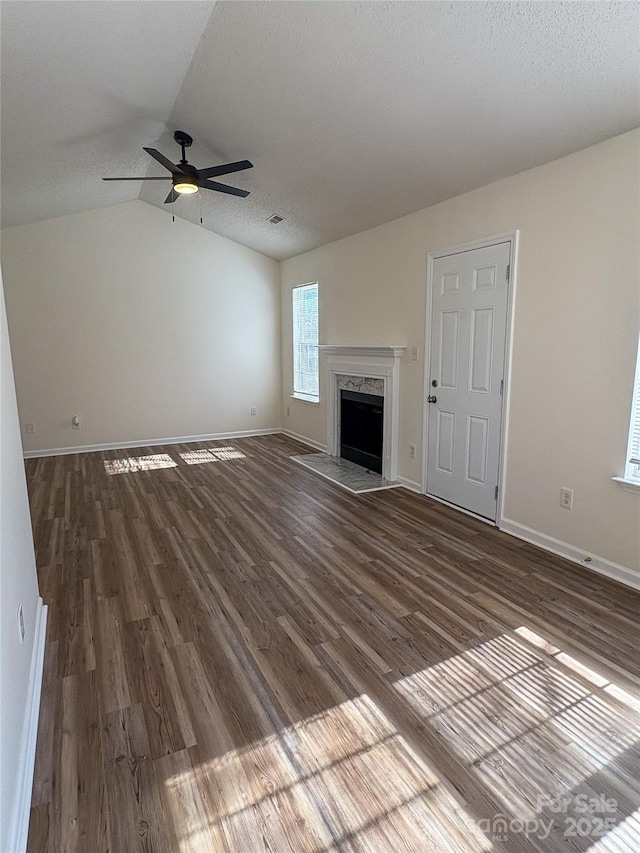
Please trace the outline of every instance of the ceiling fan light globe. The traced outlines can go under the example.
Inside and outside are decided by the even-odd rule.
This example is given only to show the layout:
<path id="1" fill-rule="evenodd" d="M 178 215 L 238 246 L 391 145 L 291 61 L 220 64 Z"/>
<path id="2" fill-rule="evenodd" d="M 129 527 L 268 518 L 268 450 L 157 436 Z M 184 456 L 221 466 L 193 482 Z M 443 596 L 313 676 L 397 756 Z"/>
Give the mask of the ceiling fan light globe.
<path id="1" fill-rule="evenodd" d="M 193 182 L 181 180 L 181 181 L 175 183 L 173 186 L 174 191 L 181 194 L 193 194 L 197 192 L 199 188 L 197 184 Z"/>

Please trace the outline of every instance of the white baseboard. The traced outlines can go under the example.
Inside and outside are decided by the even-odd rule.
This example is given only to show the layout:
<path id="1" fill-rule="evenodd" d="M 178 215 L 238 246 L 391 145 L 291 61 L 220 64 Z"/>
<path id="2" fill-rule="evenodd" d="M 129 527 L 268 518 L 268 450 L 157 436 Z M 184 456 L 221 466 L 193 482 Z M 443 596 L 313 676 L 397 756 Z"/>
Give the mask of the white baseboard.
<path id="1" fill-rule="evenodd" d="M 508 519 L 503 518 L 499 526 L 500 530 L 567 559 L 588 569 L 640 591 L 640 574 L 596 555 L 589 554 L 567 543 L 544 534 Z"/>
<path id="2" fill-rule="evenodd" d="M 326 445 L 320 443 L 287 429 L 283 429 L 278 431 L 299 442 L 322 452 L 326 452 Z"/>
<path id="3" fill-rule="evenodd" d="M 422 487 L 420 483 L 398 475 L 396 477 L 396 481 L 405 488 L 409 490 L 418 494 L 422 494 Z"/>
<path id="4" fill-rule="evenodd" d="M 274 434 L 278 434 L 283 431 L 279 428 L 266 428 L 254 430 L 236 431 L 212 434 L 160 438 L 91 445 L 55 448 L 27 451 L 23 453 L 24 458 L 36 458 L 81 453 L 96 452 L 106 450 L 115 450 L 142 447 L 148 447 L 206 441 L 211 441 Z"/>
<path id="5" fill-rule="evenodd" d="M 16 799 L 9 837 L 9 849 L 14 853 L 22 853 L 26 850 L 28 833 L 32 790 L 43 672 L 47 617 L 47 607 L 39 597 L 37 607 L 34 640 L 30 670 L 26 714 L 21 742 L 19 770 L 16 782 Z"/>

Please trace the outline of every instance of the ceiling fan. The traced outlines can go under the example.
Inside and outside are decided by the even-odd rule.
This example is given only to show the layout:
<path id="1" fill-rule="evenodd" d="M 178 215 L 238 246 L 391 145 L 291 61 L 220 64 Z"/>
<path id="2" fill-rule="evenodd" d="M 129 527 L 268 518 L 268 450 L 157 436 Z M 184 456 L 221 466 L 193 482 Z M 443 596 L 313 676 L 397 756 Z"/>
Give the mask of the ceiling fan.
<path id="1" fill-rule="evenodd" d="M 196 193 L 201 188 L 212 190 L 244 198 L 250 192 L 208 179 L 251 168 L 253 164 L 247 160 L 215 166 L 198 170 L 186 160 L 185 149 L 192 145 L 193 140 L 190 135 L 182 131 L 175 131 L 174 140 L 181 146 L 182 158 L 178 164 L 174 164 L 156 149 L 146 147 L 142 148 L 170 172 L 172 176 L 160 177 L 141 177 L 103 178 L 104 181 L 131 181 L 150 180 L 161 181 L 172 180 L 172 188 L 165 200 L 165 204 L 175 202 L 180 195 Z"/>

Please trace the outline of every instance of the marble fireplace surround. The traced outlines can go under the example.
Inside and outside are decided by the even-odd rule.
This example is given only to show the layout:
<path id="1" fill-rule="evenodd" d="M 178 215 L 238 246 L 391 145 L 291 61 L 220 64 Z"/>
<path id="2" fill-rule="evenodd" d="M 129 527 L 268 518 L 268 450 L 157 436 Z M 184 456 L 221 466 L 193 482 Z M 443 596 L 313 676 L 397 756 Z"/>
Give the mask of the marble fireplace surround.
<path id="1" fill-rule="evenodd" d="M 352 390 L 383 397 L 383 447 L 382 476 L 392 483 L 397 477 L 398 459 L 399 379 L 399 360 L 405 350 L 405 346 L 344 346 L 322 345 L 318 349 L 325 362 L 327 397 L 327 455 L 340 457 L 340 389 Z"/>

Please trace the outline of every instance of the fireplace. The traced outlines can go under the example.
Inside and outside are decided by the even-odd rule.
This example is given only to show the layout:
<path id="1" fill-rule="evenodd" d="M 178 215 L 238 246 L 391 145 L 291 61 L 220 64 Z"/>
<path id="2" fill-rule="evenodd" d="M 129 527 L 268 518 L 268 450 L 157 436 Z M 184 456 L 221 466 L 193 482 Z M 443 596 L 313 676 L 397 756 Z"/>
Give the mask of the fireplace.
<path id="1" fill-rule="evenodd" d="M 340 456 L 377 473 L 382 473 L 383 451 L 383 397 L 342 389 L 340 393 Z"/>
<path id="2" fill-rule="evenodd" d="M 324 361 L 326 372 L 325 384 L 327 395 L 327 452 L 329 456 L 345 457 L 381 474 L 387 481 L 394 482 L 397 476 L 398 450 L 399 377 L 399 361 L 406 347 L 400 346 L 350 346 L 320 345 L 319 349 Z M 363 416 L 381 418 L 374 427 L 370 419 L 364 431 L 365 435 L 364 444 L 349 437 L 349 424 L 345 440 L 343 417 L 343 392 L 348 392 L 356 397 L 372 398 L 368 403 L 375 411 L 360 411 Z M 358 460 L 344 452 L 343 444 L 364 454 Z M 374 447 L 372 438 L 375 434 L 376 439 Z M 374 458 L 380 460 L 376 466 Z"/>

